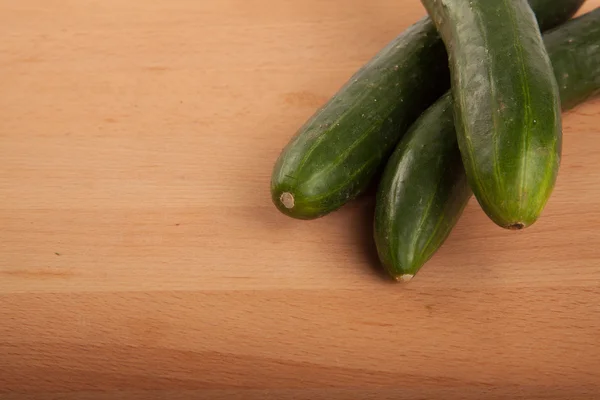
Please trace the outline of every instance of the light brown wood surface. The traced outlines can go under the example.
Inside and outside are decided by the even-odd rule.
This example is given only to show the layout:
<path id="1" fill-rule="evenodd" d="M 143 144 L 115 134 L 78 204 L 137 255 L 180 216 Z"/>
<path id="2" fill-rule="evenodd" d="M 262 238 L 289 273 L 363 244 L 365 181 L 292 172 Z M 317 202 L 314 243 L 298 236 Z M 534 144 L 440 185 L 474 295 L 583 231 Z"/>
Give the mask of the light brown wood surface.
<path id="1" fill-rule="evenodd" d="M 563 164 L 557 188 L 540 222 L 518 234 L 495 227 L 473 200 L 449 240 L 409 285 L 389 283 L 378 272 L 371 236 L 373 197 L 365 196 L 326 218 L 310 222 L 292 220 L 278 213 L 269 200 L 269 179 L 274 160 L 297 128 L 363 64 L 397 34 L 426 14 L 418 0 L 302 0 L 21 0 L 0 0 L 0 399 L 436 399 L 599 399 L 600 391 L 600 101 L 592 101 L 565 115 Z M 588 0 L 585 11 L 600 5 L 600 0 Z"/>

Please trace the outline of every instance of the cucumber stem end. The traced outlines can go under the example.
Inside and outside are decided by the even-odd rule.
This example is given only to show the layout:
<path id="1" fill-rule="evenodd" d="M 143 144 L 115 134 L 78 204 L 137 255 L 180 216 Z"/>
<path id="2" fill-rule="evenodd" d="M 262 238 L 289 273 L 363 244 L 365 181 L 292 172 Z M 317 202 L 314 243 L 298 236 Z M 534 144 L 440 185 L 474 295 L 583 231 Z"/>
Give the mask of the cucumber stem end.
<path id="1" fill-rule="evenodd" d="M 403 274 L 405 275 L 396 276 L 395 279 L 399 282 L 409 282 L 414 276 L 415 275 L 407 274 Z"/>
<path id="2" fill-rule="evenodd" d="M 509 226 L 508 225 L 508 229 L 513 230 L 521 230 L 525 228 L 525 224 L 521 223 L 516 223 Z"/>
<path id="3" fill-rule="evenodd" d="M 294 207 L 295 203 L 294 197 L 291 193 L 287 192 L 285 192 L 281 194 L 280 199 L 281 203 L 288 209 L 292 209 Z"/>

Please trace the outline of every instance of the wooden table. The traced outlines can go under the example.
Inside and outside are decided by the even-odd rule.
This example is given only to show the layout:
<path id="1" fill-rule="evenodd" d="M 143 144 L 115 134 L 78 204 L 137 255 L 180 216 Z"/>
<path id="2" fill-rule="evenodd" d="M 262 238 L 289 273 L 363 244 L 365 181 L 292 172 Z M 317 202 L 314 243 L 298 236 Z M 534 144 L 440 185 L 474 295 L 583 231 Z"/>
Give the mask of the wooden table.
<path id="1" fill-rule="evenodd" d="M 365 196 L 326 218 L 309 222 L 292 220 L 278 213 L 269 200 L 269 180 L 273 162 L 294 131 L 364 63 L 396 35 L 425 14 L 418 0 L 347 1 L 191 0 L 0 0 L 0 199 L 0 399 L 278 399 L 598 399 L 600 389 L 600 101 L 592 101 L 565 115 L 564 160 L 557 188 L 540 222 L 524 232 L 505 232 L 491 223 L 473 200 L 445 246 L 409 285 L 389 283 L 378 272 L 371 236 L 373 197 Z M 585 11 L 600 5 L 600 0 L 588 0 Z"/>

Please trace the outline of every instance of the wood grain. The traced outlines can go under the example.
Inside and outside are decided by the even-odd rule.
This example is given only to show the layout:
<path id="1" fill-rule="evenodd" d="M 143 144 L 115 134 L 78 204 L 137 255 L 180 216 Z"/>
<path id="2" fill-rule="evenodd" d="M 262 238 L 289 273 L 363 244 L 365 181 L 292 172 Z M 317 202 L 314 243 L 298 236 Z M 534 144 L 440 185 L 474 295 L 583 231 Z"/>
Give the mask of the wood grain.
<path id="1" fill-rule="evenodd" d="M 365 196 L 326 218 L 311 222 L 291 220 L 278 213 L 269 201 L 269 180 L 273 161 L 295 130 L 363 64 L 396 35 L 425 14 L 418 0 L 393 1 L 143 0 L 0 0 L 0 199 L 0 399 L 8 399 L 452 399 L 597 399 L 600 393 L 600 149 L 599 143 L 600 101 L 592 101 L 565 115 L 564 159 L 557 188 L 540 222 L 524 232 L 510 232 L 494 227 L 473 200 L 445 246 L 408 286 L 389 283 L 379 273 L 371 237 L 373 197 Z M 600 6 L 600 0 L 587 0 L 585 11 Z"/>

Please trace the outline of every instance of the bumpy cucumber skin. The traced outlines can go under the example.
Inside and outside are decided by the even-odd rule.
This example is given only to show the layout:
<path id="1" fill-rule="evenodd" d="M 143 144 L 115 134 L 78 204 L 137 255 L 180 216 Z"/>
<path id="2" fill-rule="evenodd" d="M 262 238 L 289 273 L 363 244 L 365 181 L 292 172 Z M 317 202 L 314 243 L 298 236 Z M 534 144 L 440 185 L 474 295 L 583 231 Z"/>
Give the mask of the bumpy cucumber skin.
<path id="1" fill-rule="evenodd" d="M 559 88 L 562 107 L 564 111 L 570 110 L 590 98 L 600 95 L 600 6 L 594 10 L 570 21 L 564 25 L 551 31 L 544 35 L 544 41 L 549 54 Z"/>
<path id="2" fill-rule="evenodd" d="M 451 94 L 447 93 L 424 113 L 415 123 L 401 141 L 389 160 L 381 179 L 377 194 L 374 225 L 374 237 L 380 260 L 388 273 L 397 280 L 410 280 L 443 243 L 458 220 L 472 193 L 466 179 L 460 153 L 457 148 Z"/>
<path id="3" fill-rule="evenodd" d="M 422 115 L 399 144 L 385 168 L 377 193 L 374 227 L 374 237 L 379 257 L 387 273 L 395 279 L 414 276 L 442 245 L 459 219 L 471 196 L 461 158 L 454 127 L 452 97 L 450 91 Z M 544 40 L 559 85 L 562 108 L 565 112 L 600 93 L 600 8 L 581 16 L 544 35 Z"/>
<path id="4" fill-rule="evenodd" d="M 510 229 L 522 229 L 534 223 L 542 212 L 553 190 L 559 169 L 562 144 L 562 123 L 558 86 L 533 13 L 526 0 L 422 0 L 437 27 L 448 50 L 452 80 L 455 119 L 460 150 L 471 188 L 486 214 L 499 226 Z"/>
<path id="5" fill-rule="evenodd" d="M 426 18 L 411 27 L 387 46 L 353 76 L 329 102 L 308 120 L 282 152 L 274 168 L 271 185 L 272 199 L 280 211 L 292 217 L 303 219 L 314 219 L 335 210 L 365 190 L 402 135 L 420 114 L 449 88 L 449 76 L 446 51 L 430 18 Z M 293 207 L 286 206 L 280 197 L 286 192 L 293 196 Z"/>
<path id="6" fill-rule="evenodd" d="M 365 191 L 382 167 L 398 142 L 417 117 L 450 87 L 446 50 L 431 19 L 426 17 L 411 27 L 395 39 L 362 68 L 320 109 L 302 126 L 281 153 L 275 164 L 271 179 L 271 200 L 282 213 L 298 219 L 314 219 L 334 211 Z M 551 28 L 570 18 L 579 8 L 583 0 L 530 0 L 544 29 Z"/>

